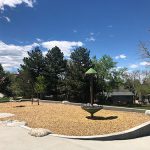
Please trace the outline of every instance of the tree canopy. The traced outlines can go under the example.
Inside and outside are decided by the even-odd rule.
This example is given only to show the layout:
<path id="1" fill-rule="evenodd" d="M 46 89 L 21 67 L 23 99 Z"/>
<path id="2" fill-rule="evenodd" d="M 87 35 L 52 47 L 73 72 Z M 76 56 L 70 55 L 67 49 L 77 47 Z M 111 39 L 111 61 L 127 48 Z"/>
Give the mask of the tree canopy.
<path id="1" fill-rule="evenodd" d="M 10 91 L 11 95 L 16 96 L 22 96 L 27 98 L 31 97 L 35 97 L 37 93 L 42 93 L 46 97 L 51 97 L 55 100 L 67 100 L 75 102 L 89 102 L 90 91 L 89 84 L 89 76 L 84 73 L 91 67 L 97 72 L 94 78 L 94 91 L 95 99 L 106 100 L 108 99 L 110 93 L 115 89 L 119 88 L 123 86 L 133 92 L 138 97 L 145 94 L 149 93 L 149 86 L 150 76 L 143 77 L 142 84 L 140 78 L 137 78 L 137 72 L 135 75 L 127 73 L 127 68 L 118 69 L 117 64 L 110 55 L 105 55 L 97 59 L 96 57 L 90 58 L 90 51 L 83 47 L 79 47 L 73 50 L 72 51 L 69 59 L 64 57 L 63 53 L 59 47 L 56 46 L 51 49 L 49 49 L 46 55 L 43 55 L 43 51 L 38 47 L 28 52 L 28 56 L 24 58 L 17 75 L 14 75 L 10 73 L 6 73 L 0 64 L 0 73 L 1 85 L 0 90 L 3 94 L 6 91 Z M 136 75 L 136 78 L 132 77 Z"/>

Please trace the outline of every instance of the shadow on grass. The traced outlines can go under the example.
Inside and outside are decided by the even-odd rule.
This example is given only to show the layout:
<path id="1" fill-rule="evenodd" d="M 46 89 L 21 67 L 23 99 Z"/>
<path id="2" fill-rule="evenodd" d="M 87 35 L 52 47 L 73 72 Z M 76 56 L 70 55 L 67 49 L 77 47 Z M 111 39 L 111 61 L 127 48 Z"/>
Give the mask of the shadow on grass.
<path id="1" fill-rule="evenodd" d="M 87 116 L 86 118 L 88 119 L 95 120 L 111 120 L 119 118 L 117 117 L 119 116 L 113 116 L 105 117 L 97 116 L 93 116 L 91 119 L 91 116 Z"/>

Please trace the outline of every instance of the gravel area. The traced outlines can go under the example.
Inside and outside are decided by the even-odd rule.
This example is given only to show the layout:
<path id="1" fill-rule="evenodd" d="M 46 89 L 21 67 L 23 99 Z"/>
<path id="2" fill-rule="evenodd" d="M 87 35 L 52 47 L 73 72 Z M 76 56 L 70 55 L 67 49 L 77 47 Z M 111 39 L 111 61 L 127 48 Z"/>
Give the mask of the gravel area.
<path id="1" fill-rule="evenodd" d="M 99 135 L 123 131 L 141 124 L 150 120 L 150 117 L 140 113 L 126 112 L 117 111 L 103 110 L 100 111 L 95 114 L 96 117 L 93 120 L 86 118 L 89 114 L 83 110 L 82 110 L 80 106 L 75 106 L 62 104 L 46 103 L 42 103 L 38 106 L 36 102 L 35 102 L 33 106 L 30 102 L 11 102 L 7 103 L 0 103 L 0 113 L 6 113 L 4 112 L 15 114 L 15 116 L 8 118 L 0 118 L 0 120 L 9 120 L 7 119 L 23 121 L 27 122 L 28 126 L 34 128 L 44 128 L 48 129 L 54 133 L 56 134 L 71 135 Z"/>

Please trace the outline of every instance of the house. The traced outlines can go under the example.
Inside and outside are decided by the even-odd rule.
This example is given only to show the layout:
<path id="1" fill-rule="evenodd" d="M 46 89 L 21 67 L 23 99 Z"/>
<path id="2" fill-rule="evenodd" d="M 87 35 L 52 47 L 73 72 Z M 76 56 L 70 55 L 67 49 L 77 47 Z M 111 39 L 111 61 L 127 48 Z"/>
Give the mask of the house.
<path id="1" fill-rule="evenodd" d="M 110 96 L 111 102 L 114 104 L 123 104 L 121 105 L 128 104 L 133 104 L 134 102 L 134 94 L 132 92 L 128 91 L 115 91 L 111 93 Z"/>
<path id="2" fill-rule="evenodd" d="M 131 92 L 127 89 L 125 89 L 121 87 L 118 89 L 114 89 L 112 92 L 108 93 L 104 92 L 105 98 L 103 101 L 104 103 L 109 104 L 121 105 L 134 104 L 135 102 L 135 97 L 134 93 Z M 97 98 L 95 101 L 95 102 L 100 103 L 102 103 L 102 98 Z"/>

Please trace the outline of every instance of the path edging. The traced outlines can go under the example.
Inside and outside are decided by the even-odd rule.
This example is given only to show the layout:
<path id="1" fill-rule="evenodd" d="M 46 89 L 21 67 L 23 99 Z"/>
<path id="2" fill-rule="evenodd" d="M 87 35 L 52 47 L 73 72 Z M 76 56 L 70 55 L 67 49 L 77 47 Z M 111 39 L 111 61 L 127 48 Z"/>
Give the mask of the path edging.
<path id="1" fill-rule="evenodd" d="M 143 109 L 133 108 L 123 107 L 113 106 L 103 105 L 103 109 L 108 110 L 123 111 L 130 112 L 145 113 L 147 109 Z M 76 103 L 71 102 L 67 101 L 69 102 L 66 101 L 64 104 L 63 101 L 56 101 L 46 100 L 42 100 L 39 102 L 48 103 L 58 103 L 56 104 L 60 103 L 58 104 L 71 105 L 80 106 L 84 103 Z"/>
<path id="2" fill-rule="evenodd" d="M 86 140 L 99 140 L 103 141 L 116 140 L 121 140 L 132 139 L 145 136 L 149 136 L 150 134 L 150 121 L 147 122 L 140 125 L 125 131 L 114 133 L 102 135 L 88 136 L 70 136 L 64 135 L 54 134 L 50 134 L 50 136 L 58 137 L 63 138 L 71 139 Z M 19 126 L 28 130 L 31 130 L 31 128 L 23 125 L 21 126 Z"/>

